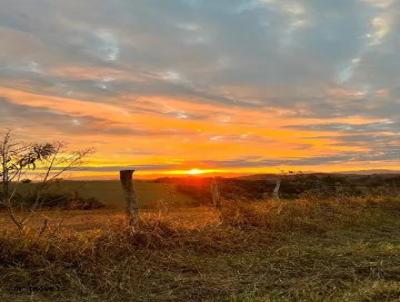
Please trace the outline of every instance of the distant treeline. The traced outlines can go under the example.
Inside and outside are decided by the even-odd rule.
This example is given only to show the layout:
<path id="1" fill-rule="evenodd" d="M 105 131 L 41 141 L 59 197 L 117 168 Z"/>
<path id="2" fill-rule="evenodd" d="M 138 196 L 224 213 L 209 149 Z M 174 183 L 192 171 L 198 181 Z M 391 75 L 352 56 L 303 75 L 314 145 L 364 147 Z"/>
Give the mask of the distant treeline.
<path id="1" fill-rule="evenodd" d="M 281 178 L 280 194 L 280 198 L 287 199 L 295 199 L 301 197 L 313 197 L 318 198 L 342 196 L 356 197 L 370 195 L 395 195 L 400 193 L 400 175 L 356 175 L 334 174 L 297 174 L 277 176 L 272 175 L 252 177 L 232 178 L 218 178 L 221 195 L 225 200 L 236 200 L 240 199 L 255 200 L 267 199 L 272 196 L 272 192 L 275 187 L 277 179 Z M 182 178 L 164 178 L 156 180 L 156 182 L 163 182 L 174 183 L 178 191 L 189 195 L 201 204 L 205 204 L 210 202 L 211 198 L 210 186 L 212 178 L 186 177 Z"/>

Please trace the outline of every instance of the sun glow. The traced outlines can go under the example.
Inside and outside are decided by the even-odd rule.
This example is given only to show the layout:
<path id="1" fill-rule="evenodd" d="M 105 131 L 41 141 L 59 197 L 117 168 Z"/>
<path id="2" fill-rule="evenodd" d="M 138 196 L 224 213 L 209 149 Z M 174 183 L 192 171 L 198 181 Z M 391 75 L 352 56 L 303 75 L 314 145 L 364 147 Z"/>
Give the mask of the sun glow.
<path id="1" fill-rule="evenodd" d="M 188 169 L 187 174 L 192 175 L 198 175 L 202 174 L 207 173 L 207 171 L 195 168 L 189 170 Z"/>
<path id="2" fill-rule="evenodd" d="M 194 176 L 205 175 L 209 176 L 217 174 L 221 175 L 229 172 L 228 170 L 214 169 L 207 169 L 193 168 L 189 168 L 191 169 L 179 170 L 171 170 L 162 172 L 162 174 L 167 175 L 174 175 L 183 176 L 187 175 Z"/>

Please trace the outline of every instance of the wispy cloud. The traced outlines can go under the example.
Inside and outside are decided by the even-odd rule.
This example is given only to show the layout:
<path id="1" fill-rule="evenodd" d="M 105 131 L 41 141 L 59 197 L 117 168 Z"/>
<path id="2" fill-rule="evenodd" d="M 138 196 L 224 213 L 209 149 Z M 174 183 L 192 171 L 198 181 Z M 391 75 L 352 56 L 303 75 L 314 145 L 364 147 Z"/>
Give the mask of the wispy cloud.
<path id="1" fill-rule="evenodd" d="M 190 0 L 166 1 L 66 1 L 56 0 L 24 1 L 0 0 L 0 38 L 2 42 L 0 53 L 0 127 L 15 127 L 32 139 L 39 134 L 42 139 L 60 137 L 77 146 L 92 145 L 99 149 L 93 161 L 99 166 L 132 164 L 147 169 L 161 170 L 178 168 L 168 162 L 226 167 L 242 167 L 250 170 L 285 165 L 328 169 L 337 165 L 348 166 L 390 163 L 399 166 L 396 156 L 400 123 L 400 43 L 400 2 L 391 0 L 307 1 L 245 0 L 198 1 Z M 239 160 L 247 155 L 261 160 Z"/>

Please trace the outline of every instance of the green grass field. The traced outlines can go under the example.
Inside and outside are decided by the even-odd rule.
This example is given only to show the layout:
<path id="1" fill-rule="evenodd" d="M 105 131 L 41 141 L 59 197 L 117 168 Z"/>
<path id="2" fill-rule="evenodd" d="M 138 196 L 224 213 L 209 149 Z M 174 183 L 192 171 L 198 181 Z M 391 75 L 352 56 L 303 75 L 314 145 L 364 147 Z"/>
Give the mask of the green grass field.
<path id="1" fill-rule="evenodd" d="M 107 208 L 118 209 L 124 208 L 125 202 L 122 190 L 119 181 L 111 181 L 62 181 L 61 183 L 53 185 L 53 187 L 49 191 L 57 193 L 69 193 L 78 192 L 81 197 L 88 198 L 93 197 L 104 204 Z M 135 186 L 139 203 L 141 208 L 150 208 L 167 206 L 170 207 L 182 207 L 193 206 L 196 202 L 189 196 L 181 193 L 177 191 L 174 184 L 164 183 L 158 183 L 149 181 L 135 180 Z M 21 189 L 26 192 L 33 184 L 23 184 L 24 188 Z"/>

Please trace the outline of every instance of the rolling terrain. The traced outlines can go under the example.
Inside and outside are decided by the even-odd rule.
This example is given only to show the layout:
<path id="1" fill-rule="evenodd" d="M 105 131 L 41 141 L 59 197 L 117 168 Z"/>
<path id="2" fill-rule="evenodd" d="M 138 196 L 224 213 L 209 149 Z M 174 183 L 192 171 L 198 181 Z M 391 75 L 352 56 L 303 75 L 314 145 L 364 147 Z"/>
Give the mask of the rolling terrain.
<path id="1" fill-rule="evenodd" d="M 85 198 L 94 198 L 110 209 L 123 209 L 125 206 L 125 202 L 120 182 L 116 180 L 102 180 L 98 181 L 94 180 L 86 181 L 80 180 L 78 181 L 62 181 L 53 185 L 49 191 L 50 193 L 61 194 L 72 194 L 76 192 L 81 196 Z M 141 208 L 153 208 L 162 205 L 173 207 L 192 206 L 195 202 L 191 197 L 178 191 L 175 184 L 165 183 L 159 183 L 150 181 L 136 180 L 135 185 L 137 195 Z M 35 184 L 22 184 L 23 188 L 20 189 L 24 192 L 29 192 Z"/>

